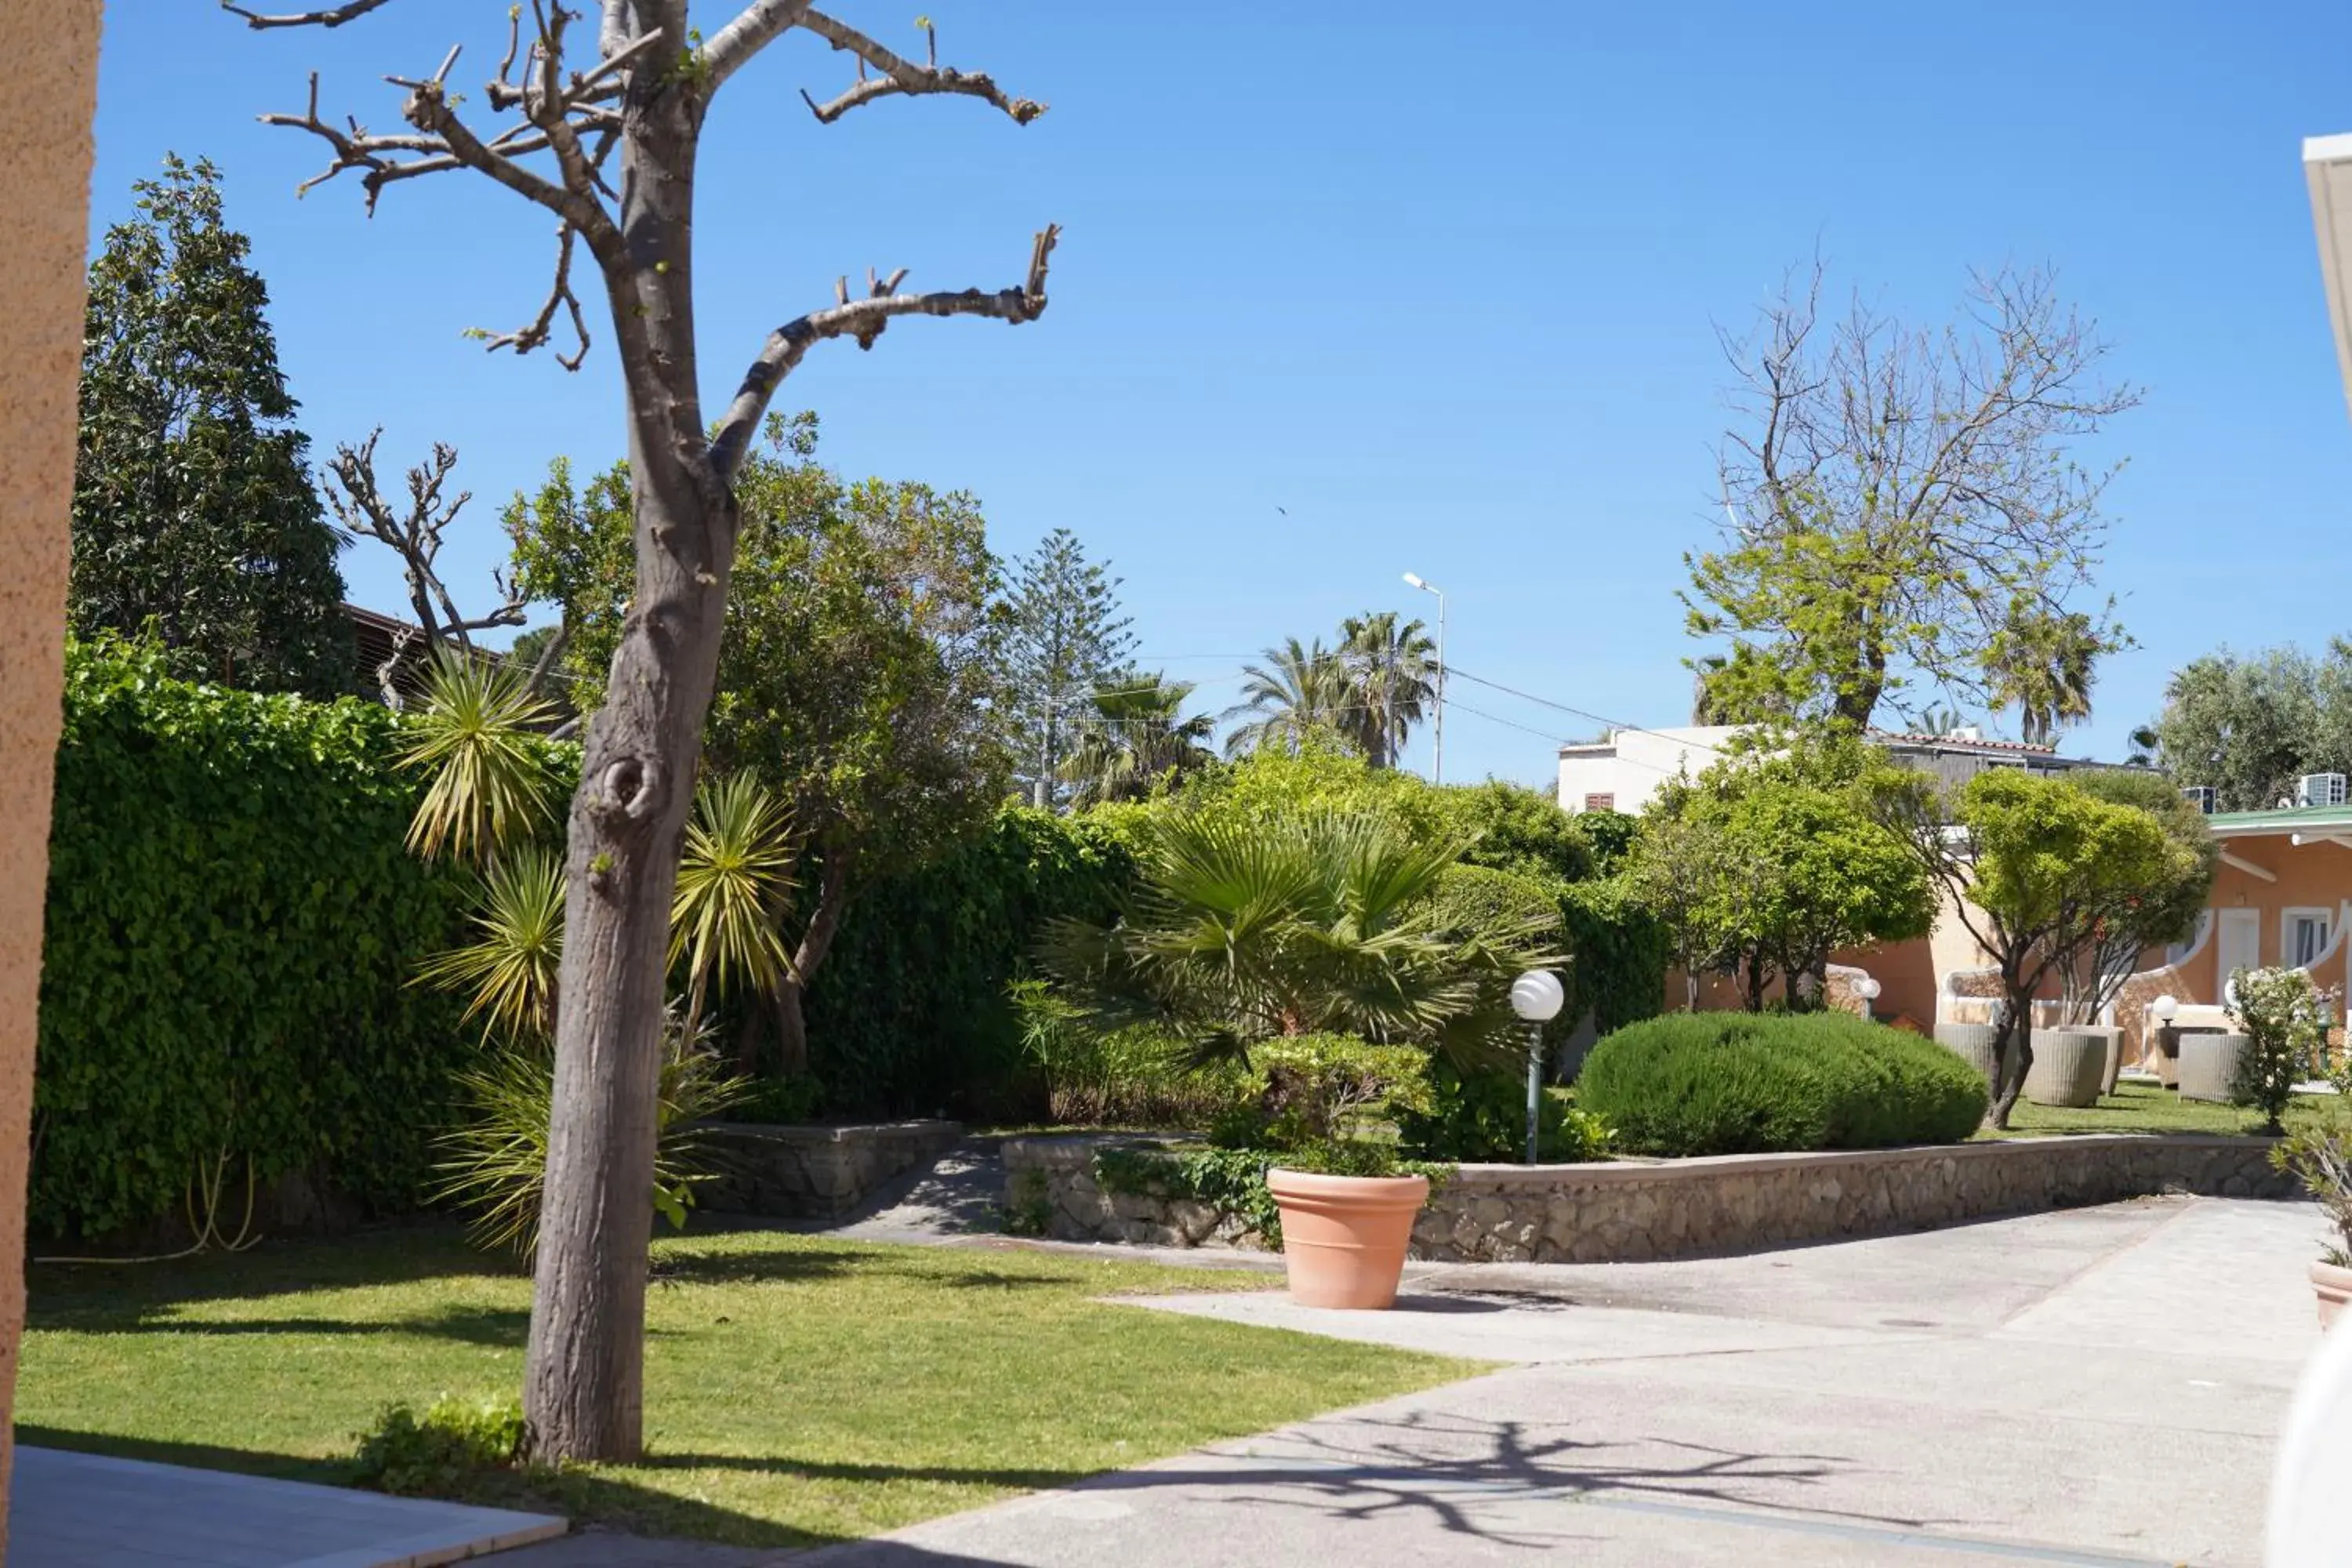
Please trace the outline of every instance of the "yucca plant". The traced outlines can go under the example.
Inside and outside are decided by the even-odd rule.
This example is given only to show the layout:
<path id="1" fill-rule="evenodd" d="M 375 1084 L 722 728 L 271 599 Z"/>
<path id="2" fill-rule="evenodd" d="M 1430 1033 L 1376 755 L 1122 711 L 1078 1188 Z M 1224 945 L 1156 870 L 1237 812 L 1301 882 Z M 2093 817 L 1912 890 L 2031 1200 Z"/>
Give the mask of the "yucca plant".
<path id="1" fill-rule="evenodd" d="M 466 1017 L 483 1017 L 486 1039 L 495 1036 L 511 1042 L 545 1043 L 552 1038 L 564 927 L 564 867 L 559 851 L 526 844 L 504 854 L 484 872 L 480 906 L 470 918 L 478 940 L 427 959 L 417 971 L 417 982 L 471 993 Z"/>
<path id="2" fill-rule="evenodd" d="M 425 702 L 405 724 L 399 761 L 404 767 L 431 772 L 431 782 L 412 822 L 407 839 L 409 848 L 431 860 L 446 855 L 480 866 L 551 819 L 551 778 L 538 753 L 537 731 L 552 720 L 554 709 L 532 690 L 527 673 L 486 660 L 444 653 L 427 671 Z"/>
<path id="3" fill-rule="evenodd" d="M 688 976 L 687 1019 L 690 1027 L 699 1023 L 710 984 L 740 984 L 763 993 L 790 971 L 791 956 L 779 925 L 782 903 L 793 886 L 795 854 L 788 809 L 779 798 L 749 773 L 706 778 L 698 789 L 684 839 L 671 914 L 671 963 L 685 963 Z"/>
<path id="4" fill-rule="evenodd" d="M 488 1052 L 480 1066 L 459 1076 L 457 1084 L 472 1115 L 437 1140 L 443 1153 L 436 1199 L 457 1204 L 474 1213 L 473 1236 L 485 1247 L 510 1248 L 528 1257 L 535 1248 L 551 1121 L 553 1072 L 551 1053 L 535 1045 L 508 1045 Z M 652 1205 L 676 1227 L 683 1227 L 697 1188 L 719 1175 L 710 1156 L 703 1124 L 742 1100 L 752 1087 L 747 1079 L 728 1076 L 703 1035 L 689 1032 L 675 1007 L 665 1022 Z"/>

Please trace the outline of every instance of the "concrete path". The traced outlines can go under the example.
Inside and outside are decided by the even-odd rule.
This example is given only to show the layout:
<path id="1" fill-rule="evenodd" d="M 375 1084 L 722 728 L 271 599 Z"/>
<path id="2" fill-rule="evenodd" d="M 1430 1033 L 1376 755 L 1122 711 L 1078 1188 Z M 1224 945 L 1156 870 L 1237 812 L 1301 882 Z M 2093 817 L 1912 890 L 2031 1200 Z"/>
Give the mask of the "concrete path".
<path id="1" fill-rule="evenodd" d="M 1314 1313 L 1275 1293 L 1172 1298 L 1139 1306 L 1522 1363 L 1487 1376 L 810 1556 L 807 1568 L 1065 1568 L 1349 1563 L 1351 1568 L 1540 1561 L 1547 1552 L 1589 1565 L 2254 1564 L 2273 1443 L 2297 1370 L 2317 1339 L 2305 1268 L 2324 1226 L 2311 1205 L 2168 1198 L 1736 1258 L 1625 1266 L 1417 1268 L 1397 1312 Z"/>
<path id="2" fill-rule="evenodd" d="M 10 1568 L 429 1568 L 560 1535 L 567 1526 L 557 1518 L 28 1447 L 17 1449 L 11 1479 L 7 1563 Z"/>

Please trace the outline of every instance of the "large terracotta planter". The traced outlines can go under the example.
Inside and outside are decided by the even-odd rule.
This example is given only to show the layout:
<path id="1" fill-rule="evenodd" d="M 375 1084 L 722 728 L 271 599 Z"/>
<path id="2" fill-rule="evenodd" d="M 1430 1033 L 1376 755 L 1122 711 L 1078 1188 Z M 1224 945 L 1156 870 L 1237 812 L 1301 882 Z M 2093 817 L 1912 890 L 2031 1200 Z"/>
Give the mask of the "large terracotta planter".
<path id="1" fill-rule="evenodd" d="M 1940 1023 L 1935 1026 L 1934 1037 L 1937 1043 L 1967 1061 L 1984 1077 L 1989 1086 L 1993 1082 L 1998 1068 L 1997 1049 L 1998 1031 L 1994 1026 L 1959 1023 Z"/>
<path id="2" fill-rule="evenodd" d="M 2309 1275 L 2316 1294 L 2319 1324 L 2323 1331 L 2326 1331 L 2352 1300 L 2352 1269 L 2322 1261 L 2309 1265 Z"/>
<path id="3" fill-rule="evenodd" d="M 2250 1044 L 2246 1035 L 2231 1033 L 2200 1032 L 2184 1034 L 2181 1038 L 2177 1087 L 2181 1099 L 2228 1103 L 2233 1097 L 2240 1063 Z"/>
<path id="4" fill-rule="evenodd" d="M 1290 1295 L 1302 1306 L 1381 1310 L 1393 1305 L 1415 1218 L 1428 1199 L 1429 1184 L 1426 1176 L 1357 1177 L 1304 1173 L 1276 1168 L 1267 1172 L 1268 1187 L 1280 1210 Z"/>
<path id="5" fill-rule="evenodd" d="M 2109 1037 L 2096 1030 L 2075 1027 L 2036 1029 L 2032 1036 L 2033 1057 L 2023 1088 L 2023 1096 L 2037 1104 L 2073 1108 L 2093 1106 L 2098 1099 L 2113 1043 Z"/>

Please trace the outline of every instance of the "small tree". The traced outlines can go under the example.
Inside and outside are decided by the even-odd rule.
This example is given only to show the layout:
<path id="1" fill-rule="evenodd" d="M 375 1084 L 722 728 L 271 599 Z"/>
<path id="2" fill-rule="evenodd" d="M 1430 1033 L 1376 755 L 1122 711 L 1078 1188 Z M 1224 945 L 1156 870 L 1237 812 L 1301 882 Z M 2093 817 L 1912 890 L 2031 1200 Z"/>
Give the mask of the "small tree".
<path id="1" fill-rule="evenodd" d="M 2188 938 L 2205 907 L 2215 876 L 2219 849 L 2201 813 L 2162 776 L 2139 771 L 2099 769 L 2072 772 L 2069 782 L 2095 798 L 2147 811 L 2162 830 L 2168 847 L 2158 874 L 2146 886 L 2115 889 L 2106 899 L 2086 900 L 2076 917 L 2086 926 L 2076 959 L 2061 976 L 2063 1016 L 2077 1024 L 2093 1024 L 2116 997 L 2147 950 Z"/>
<path id="2" fill-rule="evenodd" d="M 1077 537 L 1064 527 L 1048 534 L 1029 554 L 1013 562 L 1009 574 L 1004 708 L 1016 780 L 1038 809 L 1056 808 L 1069 798 L 1069 763 L 1097 693 L 1125 666 L 1135 641 L 1117 597 L 1121 580 L 1109 574 L 1108 564 L 1089 561 Z"/>
<path id="3" fill-rule="evenodd" d="M 546 1191 L 525 1374 L 525 1403 L 540 1455 L 549 1459 L 633 1460 L 641 1449 L 644 1304 L 651 1221 L 642 1201 L 653 1177 L 670 905 L 720 647 L 740 515 L 735 483 L 777 389 L 814 348 L 844 338 L 869 350 L 899 318 L 969 316 L 1024 324 L 1043 315 L 1054 226 L 1036 234 L 1023 280 L 1001 290 L 904 291 L 906 269 L 869 274 L 859 294 L 841 276 L 830 304 L 782 319 L 746 363 L 722 411 L 707 414 L 697 323 L 693 237 L 703 134 L 714 101 L 746 66 L 782 38 L 804 34 L 854 58 L 858 76 L 829 100 L 806 100 L 820 125 L 886 100 L 963 95 L 1027 126 L 1045 106 L 1004 92 L 987 74 L 910 59 L 804 0 L 747 0 L 698 27 L 688 0 L 602 0 L 591 28 L 562 3 L 510 6 L 504 55 L 475 102 L 451 86 L 457 47 L 428 72 L 394 78 L 405 126 L 385 134 L 320 112 L 316 76 L 304 110 L 264 118 L 319 138 L 330 158 L 317 182 L 355 171 L 371 205 L 388 188 L 445 171 L 473 172 L 558 219 L 551 282 L 535 315 L 518 330 L 480 334 L 489 348 L 528 353 L 553 342 L 561 318 L 573 333 L 572 367 L 587 354 L 589 313 L 574 283 L 582 256 L 604 294 L 625 394 L 633 549 L 624 621 L 593 721 L 567 829 L 567 916 Z M 255 28 L 341 26 L 382 9 L 388 0 L 360 0 L 277 15 L 223 3 Z M 484 115 L 512 118 L 486 131 Z"/>
<path id="4" fill-rule="evenodd" d="M 1872 785 L 1875 809 L 1941 888 L 1945 901 L 1999 972 L 2003 999 L 1990 1124 L 2005 1130 L 2032 1060 L 2032 1002 L 2046 982 L 2073 969 L 2097 932 L 2086 911 L 2109 908 L 2163 884 L 2173 868 L 2173 847 L 2153 815 L 2134 806 L 2105 802 L 2062 778 L 1999 768 L 1970 778 L 1948 803 L 1926 773 L 1888 773 Z"/>
<path id="5" fill-rule="evenodd" d="M 2315 1070 L 2332 1023 L 2334 993 L 2321 991 L 2305 971 L 2284 966 L 2237 970 L 2230 979 L 2228 1010 L 2249 1041 L 2231 1092 L 2234 1101 L 2261 1110 L 2267 1133 L 2283 1132 L 2283 1118 L 2295 1085 Z"/>
<path id="6" fill-rule="evenodd" d="M 82 370 L 68 616 L 74 632 L 140 634 L 151 622 L 180 673 L 200 679 L 331 699 L 352 689 L 353 636 L 339 608 L 344 587 L 335 562 L 341 545 L 309 480 L 306 450 L 267 319 L 268 289 L 247 261 L 249 241 L 225 224 L 218 170 L 168 155 L 162 178 L 136 183 L 138 216 L 110 229 L 90 270 Z"/>

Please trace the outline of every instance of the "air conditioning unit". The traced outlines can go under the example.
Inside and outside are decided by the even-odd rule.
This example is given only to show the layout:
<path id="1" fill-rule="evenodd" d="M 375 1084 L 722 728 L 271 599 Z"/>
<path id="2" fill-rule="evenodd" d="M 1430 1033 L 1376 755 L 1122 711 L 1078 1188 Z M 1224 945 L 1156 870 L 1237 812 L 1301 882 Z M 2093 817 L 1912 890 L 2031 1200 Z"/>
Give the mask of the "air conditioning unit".
<path id="1" fill-rule="evenodd" d="M 2347 776 L 2338 773 L 2323 773 L 2305 775 L 2297 782 L 2296 805 L 2305 807 L 2343 805 L 2347 802 Z"/>
<path id="2" fill-rule="evenodd" d="M 2212 786 L 2194 786 L 2181 789 L 2179 793 L 2183 798 L 2194 804 L 2201 814 L 2210 815 L 2216 810 L 2217 792 Z"/>

